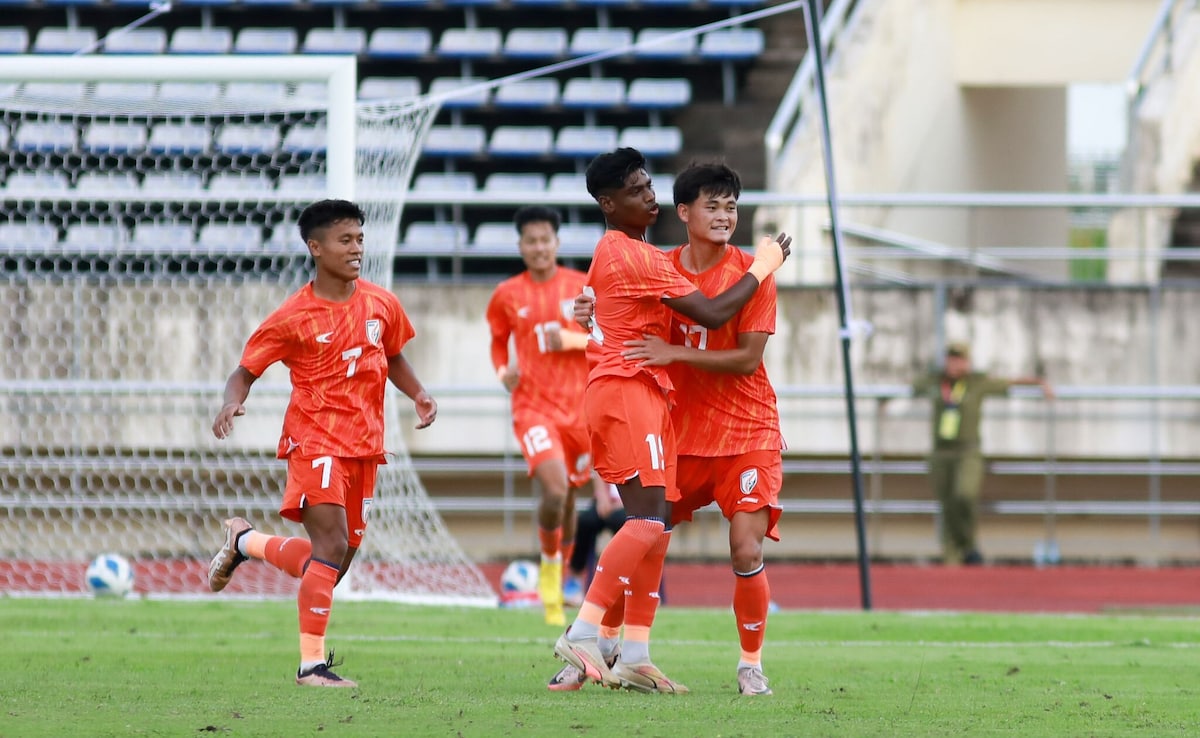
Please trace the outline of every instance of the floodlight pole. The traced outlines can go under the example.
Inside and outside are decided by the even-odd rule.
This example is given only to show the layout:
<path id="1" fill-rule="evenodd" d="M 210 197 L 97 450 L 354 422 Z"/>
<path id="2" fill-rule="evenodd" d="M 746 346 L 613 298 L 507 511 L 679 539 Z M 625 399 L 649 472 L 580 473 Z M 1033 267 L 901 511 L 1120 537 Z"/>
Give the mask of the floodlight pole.
<path id="1" fill-rule="evenodd" d="M 858 441 L 854 386 L 851 359 L 851 345 L 853 322 L 849 318 L 849 294 L 842 257 L 842 242 L 839 215 L 839 209 L 826 92 L 823 53 L 820 25 L 822 15 L 818 0 L 808 0 L 805 10 L 809 53 L 813 54 L 817 96 L 820 108 L 821 139 L 832 239 L 840 324 L 840 329 L 854 501 L 861 599 L 863 610 L 870 610 L 872 606 L 870 579 L 870 566 L 865 531 L 861 456 Z"/>

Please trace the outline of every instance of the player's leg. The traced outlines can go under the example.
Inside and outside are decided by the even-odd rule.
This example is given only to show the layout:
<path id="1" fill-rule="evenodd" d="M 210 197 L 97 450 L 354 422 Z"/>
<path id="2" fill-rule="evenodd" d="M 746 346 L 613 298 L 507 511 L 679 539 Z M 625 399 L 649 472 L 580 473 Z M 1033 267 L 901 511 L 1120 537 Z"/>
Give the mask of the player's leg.
<path id="1" fill-rule="evenodd" d="M 546 623 L 552 625 L 565 625 L 562 589 L 563 563 L 563 553 L 562 549 L 564 516 L 569 489 L 567 482 L 566 466 L 561 458 L 550 458 L 541 462 L 534 470 L 534 478 L 538 481 L 541 492 L 538 508 L 539 538 L 541 555 L 540 560 L 538 593 L 544 608 Z"/>
<path id="2" fill-rule="evenodd" d="M 957 511 L 957 518 L 955 530 L 956 542 L 963 557 L 963 564 L 976 565 L 983 563 L 977 541 L 978 519 L 978 508 L 985 471 L 985 464 L 982 455 L 978 453 L 964 453 L 960 459 L 955 482 L 955 499 Z"/>
<path id="3" fill-rule="evenodd" d="M 302 523 L 312 543 L 312 556 L 303 574 L 297 599 L 300 630 L 300 649 L 301 663 L 297 675 L 297 683 L 306 686 L 358 686 L 332 673 L 332 653 L 326 658 L 325 637 L 333 602 L 333 590 L 337 582 L 341 565 L 348 551 L 348 530 L 345 507 L 332 503 L 322 503 L 305 507 L 302 514 Z"/>
<path id="4" fill-rule="evenodd" d="M 954 500 L 956 465 L 953 454 L 935 453 L 929 458 L 929 480 L 935 499 L 939 502 L 940 518 L 940 529 L 939 534 L 942 551 L 943 564 L 951 565 L 961 563 L 962 553 L 958 548 L 953 535 L 954 524 L 953 519 L 956 513 Z"/>

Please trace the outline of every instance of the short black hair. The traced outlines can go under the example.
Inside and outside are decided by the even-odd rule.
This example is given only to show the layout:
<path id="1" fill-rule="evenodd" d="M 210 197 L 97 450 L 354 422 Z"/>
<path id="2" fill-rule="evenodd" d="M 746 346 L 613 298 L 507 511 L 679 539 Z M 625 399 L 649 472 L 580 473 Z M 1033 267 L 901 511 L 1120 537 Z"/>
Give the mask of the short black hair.
<path id="1" fill-rule="evenodd" d="M 740 177 L 737 172 L 722 162 L 707 162 L 701 163 L 693 162 L 676 176 L 673 187 L 673 198 L 676 205 L 693 203 L 702 195 L 713 197 L 731 196 L 736 200 L 740 195 L 742 187 Z"/>
<path id="2" fill-rule="evenodd" d="M 630 175 L 635 172 L 646 168 L 646 160 L 643 154 L 635 148 L 623 147 L 611 152 L 598 155 L 589 164 L 586 170 L 586 186 L 590 195 L 597 200 L 601 196 L 621 189 Z"/>
<path id="3" fill-rule="evenodd" d="M 562 219 L 560 214 L 557 210 L 541 205 L 531 205 L 522 207 L 515 212 L 514 219 L 514 224 L 518 233 L 521 234 L 525 225 L 536 222 L 548 222 L 556 234 L 558 232 Z"/>
<path id="4" fill-rule="evenodd" d="M 306 244 L 314 231 L 331 226 L 336 222 L 344 220 L 357 220 L 360 226 L 365 223 L 365 216 L 361 208 L 356 204 L 347 200 L 335 199 L 326 199 L 312 203 L 302 211 L 297 222 L 302 240 Z"/>

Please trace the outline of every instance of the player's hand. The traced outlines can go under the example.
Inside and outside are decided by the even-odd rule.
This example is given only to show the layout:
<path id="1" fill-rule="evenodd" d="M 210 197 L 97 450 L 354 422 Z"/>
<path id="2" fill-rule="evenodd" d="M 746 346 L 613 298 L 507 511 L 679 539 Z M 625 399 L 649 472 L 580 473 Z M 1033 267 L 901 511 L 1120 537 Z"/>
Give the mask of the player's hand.
<path id="1" fill-rule="evenodd" d="M 556 322 L 545 323 L 543 335 L 547 352 L 559 352 L 563 350 L 563 346 L 561 326 Z"/>
<path id="2" fill-rule="evenodd" d="M 1051 384 L 1048 382 L 1042 381 L 1041 388 L 1043 393 L 1044 399 L 1053 401 L 1056 397 L 1056 394 Z"/>
<path id="3" fill-rule="evenodd" d="M 594 312 L 595 298 L 594 293 L 590 287 L 585 286 L 583 292 L 575 298 L 574 305 L 574 318 L 585 330 L 590 330 Z"/>
<path id="4" fill-rule="evenodd" d="M 760 283 L 768 276 L 780 268 L 789 255 L 792 238 L 785 233 L 780 233 L 777 237 L 763 236 L 756 246 L 754 260 L 748 271 L 756 277 Z"/>
<path id="5" fill-rule="evenodd" d="M 516 367 L 511 368 L 507 366 L 503 366 L 497 372 L 497 378 L 509 393 L 513 392 L 519 383 L 519 371 Z"/>
<path id="6" fill-rule="evenodd" d="M 437 404 L 433 397 L 427 392 L 421 391 L 413 398 L 414 406 L 419 418 L 419 422 L 415 427 L 421 429 L 428 427 L 436 420 L 437 414 Z"/>
<path id="7" fill-rule="evenodd" d="M 632 361 L 638 361 L 640 366 L 664 366 L 670 364 L 674 359 L 675 347 L 656 336 L 650 335 L 644 335 L 642 340 L 632 340 L 624 342 L 625 349 L 622 353 L 623 358 Z"/>
<path id="8" fill-rule="evenodd" d="M 215 418 L 212 429 L 214 436 L 219 439 L 223 440 L 231 433 L 234 425 L 234 417 L 245 415 L 245 409 L 243 404 L 237 402 L 224 405 Z"/>

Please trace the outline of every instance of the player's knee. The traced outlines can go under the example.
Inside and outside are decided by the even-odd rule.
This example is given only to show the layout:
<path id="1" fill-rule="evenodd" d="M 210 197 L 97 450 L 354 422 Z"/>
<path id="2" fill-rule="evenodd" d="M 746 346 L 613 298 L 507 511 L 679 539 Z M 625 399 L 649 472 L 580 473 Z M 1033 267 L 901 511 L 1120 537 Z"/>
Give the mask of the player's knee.
<path id="1" fill-rule="evenodd" d="M 730 541 L 731 564 L 736 572 L 752 572 L 762 565 L 762 545 L 761 541 L 752 536 L 745 536 Z"/>

